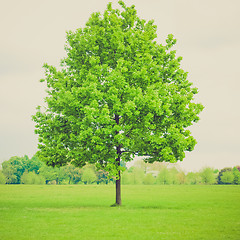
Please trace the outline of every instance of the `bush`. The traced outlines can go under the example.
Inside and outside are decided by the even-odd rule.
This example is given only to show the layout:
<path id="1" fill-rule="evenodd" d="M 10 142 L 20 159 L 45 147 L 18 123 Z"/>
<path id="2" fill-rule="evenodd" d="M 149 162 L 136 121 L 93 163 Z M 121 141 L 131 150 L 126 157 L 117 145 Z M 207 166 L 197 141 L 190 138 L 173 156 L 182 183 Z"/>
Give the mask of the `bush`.
<path id="1" fill-rule="evenodd" d="M 204 168 L 200 173 L 201 178 L 201 182 L 205 184 L 215 184 L 217 181 L 216 176 L 213 169 L 211 168 Z"/>
<path id="2" fill-rule="evenodd" d="M 233 168 L 234 182 L 233 180 L 234 184 L 240 185 L 240 166 L 239 168 L 235 167 Z"/>
<path id="3" fill-rule="evenodd" d="M 220 179 L 222 184 L 232 184 L 234 181 L 234 175 L 232 171 L 226 171 L 224 172 L 223 172 L 221 177 Z"/>
<path id="4" fill-rule="evenodd" d="M 155 179 L 151 173 L 149 173 L 145 175 L 143 181 L 144 184 L 147 185 L 153 185 L 155 183 Z"/>
<path id="5" fill-rule="evenodd" d="M 91 167 L 87 167 L 85 168 L 84 168 L 82 176 L 82 182 L 84 182 L 86 184 L 91 184 L 97 180 L 97 177 L 94 171 Z"/>
<path id="6" fill-rule="evenodd" d="M 200 173 L 189 172 L 186 176 L 186 183 L 189 184 L 193 185 L 198 184 L 201 182 L 201 178 L 199 174 Z"/>
<path id="7" fill-rule="evenodd" d="M 6 184 L 6 178 L 4 174 L 3 175 L 2 171 L 0 171 L 0 184 Z"/>
<path id="8" fill-rule="evenodd" d="M 33 172 L 27 173 L 29 172 L 24 172 L 21 178 L 21 183 L 24 184 L 34 184 L 38 185 L 45 184 L 45 179 L 41 176 Z"/>
<path id="9" fill-rule="evenodd" d="M 156 182 L 159 184 L 163 184 L 163 185 L 167 184 L 171 184 L 172 182 L 171 174 L 170 174 L 168 169 L 165 167 L 163 167 L 159 172 L 159 173 L 157 177 Z"/>
<path id="10" fill-rule="evenodd" d="M 223 168 L 223 170 L 222 168 L 220 172 L 219 172 L 217 180 L 218 180 L 218 184 L 225 184 L 225 183 L 221 181 L 221 178 L 224 172 L 229 172 L 227 171 L 231 172 L 232 170 L 232 168 Z"/>

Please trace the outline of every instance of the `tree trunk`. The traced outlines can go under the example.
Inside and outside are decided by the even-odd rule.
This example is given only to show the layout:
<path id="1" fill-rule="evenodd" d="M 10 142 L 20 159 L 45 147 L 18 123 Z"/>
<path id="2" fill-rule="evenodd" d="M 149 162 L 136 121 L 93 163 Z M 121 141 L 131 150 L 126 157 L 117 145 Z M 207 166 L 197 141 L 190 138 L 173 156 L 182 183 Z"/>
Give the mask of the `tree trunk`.
<path id="1" fill-rule="evenodd" d="M 118 170 L 118 174 L 116 182 L 116 203 L 112 206 L 120 206 L 122 204 L 121 199 L 121 175 L 120 170 Z M 120 167 L 121 151 L 121 145 L 117 145 L 119 146 L 116 146 L 117 154 L 118 156 L 116 160 L 116 164 L 119 168 Z M 119 124 L 119 116 L 117 115 L 115 115 L 115 121 L 118 126 Z M 116 135 L 120 133 L 117 130 L 115 133 Z"/>
<path id="2" fill-rule="evenodd" d="M 116 205 L 119 206 L 122 204 L 121 199 L 121 181 L 120 170 L 118 173 L 118 179 L 116 181 Z"/>

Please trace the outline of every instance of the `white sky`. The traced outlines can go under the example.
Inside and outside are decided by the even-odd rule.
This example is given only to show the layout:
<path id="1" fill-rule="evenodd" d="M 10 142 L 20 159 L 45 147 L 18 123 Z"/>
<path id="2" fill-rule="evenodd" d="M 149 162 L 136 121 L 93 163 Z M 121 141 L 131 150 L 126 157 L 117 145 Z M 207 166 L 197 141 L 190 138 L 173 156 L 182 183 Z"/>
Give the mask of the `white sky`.
<path id="1" fill-rule="evenodd" d="M 158 0 L 124 0 L 128 6 L 135 4 L 140 17 L 148 20 L 153 19 L 158 27 L 158 41 L 163 42 L 167 35 L 171 33 L 178 39 L 176 47 L 177 55 L 183 56 L 182 67 L 189 72 L 189 79 L 200 90 L 196 100 L 204 105 L 205 109 L 201 114 L 199 123 L 190 128 L 198 143 L 194 151 L 187 154 L 186 159 L 179 165 L 185 170 L 198 170 L 205 166 L 217 168 L 240 165 L 240 96 L 239 92 L 240 86 L 240 69 L 239 65 L 240 47 L 240 0 L 170 0 L 166 1 Z M 37 150 L 37 137 L 34 133 L 34 124 L 31 119 L 37 105 L 42 105 L 45 94 L 45 85 L 38 82 L 44 75 L 42 66 L 45 62 L 52 65 L 58 66 L 61 58 L 64 56 L 65 32 L 69 30 L 74 30 L 84 26 L 91 13 L 97 11 L 104 12 L 108 1 L 104 0 L 52 0 L 44 1 L 20 0 L 1 1 L 0 16 L 0 27 L 1 31 L 0 44 L 0 162 L 8 159 L 12 156 L 22 156 L 26 154 L 31 157 Z M 117 1 L 113 0 L 113 6 L 117 6 Z"/>

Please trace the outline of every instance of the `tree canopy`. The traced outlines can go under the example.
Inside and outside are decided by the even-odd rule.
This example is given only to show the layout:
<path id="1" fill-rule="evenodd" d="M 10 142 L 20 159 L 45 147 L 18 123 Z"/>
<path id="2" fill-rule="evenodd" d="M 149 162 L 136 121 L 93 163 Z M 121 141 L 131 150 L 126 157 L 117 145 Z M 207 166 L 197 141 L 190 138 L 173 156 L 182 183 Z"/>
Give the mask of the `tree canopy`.
<path id="1" fill-rule="evenodd" d="M 81 167 L 88 163 L 95 163 L 98 167 L 108 171 L 119 178 L 121 169 L 120 160 L 129 161 L 136 155 L 145 157 L 148 162 L 160 161 L 175 162 L 184 159 L 186 151 L 192 151 L 196 143 L 191 133 L 187 128 L 199 120 L 198 116 L 203 108 L 201 104 L 192 102 L 197 91 L 187 79 L 187 73 L 180 66 L 181 57 L 176 57 L 176 52 L 172 48 L 176 42 L 173 35 L 168 35 L 165 45 L 156 42 L 156 26 L 153 21 L 146 21 L 139 18 L 134 5 L 128 8 L 122 1 L 118 1 L 123 10 L 113 9 L 111 3 L 107 4 L 107 9 L 103 14 L 93 13 L 84 27 L 67 33 L 66 51 L 67 57 L 62 60 L 60 70 L 45 63 L 45 78 L 41 80 L 47 82 L 48 94 L 45 100 L 48 105 L 44 111 L 39 108 L 33 119 L 36 123 L 36 132 L 39 136 L 39 150 L 38 154 L 48 165 L 61 166 L 69 163 Z"/>

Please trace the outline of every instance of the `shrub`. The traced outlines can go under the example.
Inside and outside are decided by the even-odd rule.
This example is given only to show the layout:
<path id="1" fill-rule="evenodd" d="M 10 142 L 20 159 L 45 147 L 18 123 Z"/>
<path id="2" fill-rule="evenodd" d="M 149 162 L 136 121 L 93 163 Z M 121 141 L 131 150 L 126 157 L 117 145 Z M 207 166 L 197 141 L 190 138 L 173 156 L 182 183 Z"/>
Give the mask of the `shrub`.
<path id="1" fill-rule="evenodd" d="M 149 173 L 145 175 L 143 181 L 144 184 L 149 185 L 153 185 L 155 183 L 155 179 L 151 173 Z"/>
<path id="2" fill-rule="evenodd" d="M 217 182 L 216 177 L 216 176 L 213 169 L 211 168 L 204 168 L 200 173 L 201 178 L 201 182 L 205 184 L 215 184 Z"/>
<path id="3" fill-rule="evenodd" d="M 43 184 L 45 183 L 45 179 L 41 176 L 33 172 L 24 172 L 21 178 L 21 183 L 24 184 L 34 184 L 38 185 Z"/>
<path id="4" fill-rule="evenodd" d="M 0 171 L 0 184 L 6 184 L 6 178 L 4 174 L 3 175 L 2 171 Z"/>
<path id="5" fill-rule="evenodd" d="M 224 172 L 223 172 L 221 177 L 220 179 L 222 184 L 232 184 L 234 181 L 234 175 L 232 171 L 226 171 Z"/>

